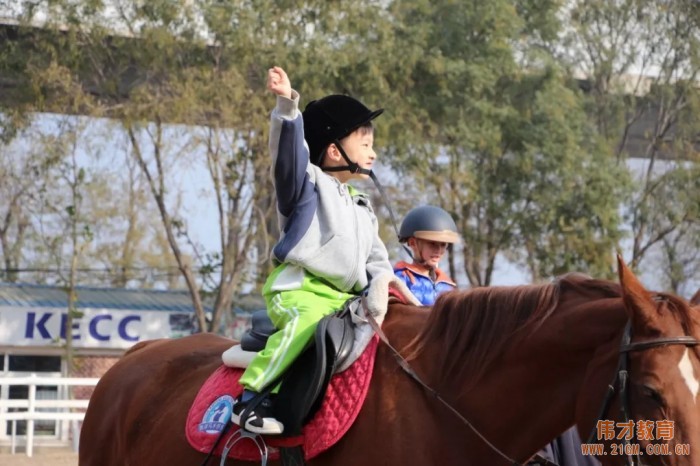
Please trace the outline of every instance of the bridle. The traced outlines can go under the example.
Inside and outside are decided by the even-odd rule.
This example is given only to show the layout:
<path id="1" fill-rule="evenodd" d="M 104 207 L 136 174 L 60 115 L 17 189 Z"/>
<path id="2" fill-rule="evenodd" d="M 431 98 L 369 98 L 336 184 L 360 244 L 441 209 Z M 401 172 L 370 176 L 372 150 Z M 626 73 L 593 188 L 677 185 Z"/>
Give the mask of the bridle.
<path id="1" fill-rule="evenodd" d="M 625 327 L 619 351 L 618 364 L 614 380 L 607 386 L 608 390 L 599 414 L 595 424 L 607 414 L 610 405 L 617 391 L 620 395 L 620 409 L 623 422 L 628 422 L 630 417 L 628 384 L 629 378 L 629 353 L 635 351 L 642 351 L 656 347 L 672 345 L 695 346 L 700 345 L 700 340 L 690 336 L 667 337 L 631 343 L 632 333 L 631 321 L 628 321 Z M 492 450 L 512 466 L 522 466 L 522 464 L 510 457 L 491 442 L 457 410 L 452 406 L 435 390 L 422 381 L 409 364 L 391 344 L 381 328 L 374 319 L 366 304 L 366 297 L 362 296 L 361 301 L 366 313 L 367 321 L 382 341 L 390 350 L 401 368 L 415 381 L 456 416 L 480 438 Z M 625 436 L 624 444 L 627 466 L 645 466 L 640 457 L 631 453 L 630 440 Z M 596 433 L 596 424 L 586 442 L 592 444 Z M 540 457 L 540 464 L 547 466 L 554 465 L 550 461 Z"/>
<path id="2" fill-rule="evenodd" d="M 694 346 L 700 345 L 700 340 L 690 336 L 669 337 L 640 341 L 631 343 L 632 336 L 631 321 L 627 321 L 621 343 L 616 373 L 612 383 L 608 385 L 606 395 L 598 417 L 586 442 L 590 444 L 595 440 L 598 421 L 602 420 L 607 413 L 616 393 L 620 396 L 620 413 L 623 423 L 628 423 L 630 418 L 628 382 L 629 382 L 629 352 L 642 351 L 657 347 L 673 345 Z M 625 457 L 627 466 L 645 466 L 638 454 L 632 454 L 633 450 L 629 437 L 625 436 L 623 441 Z M 636 429 L 636 422 L 633 428 L 633 434 Z"/>

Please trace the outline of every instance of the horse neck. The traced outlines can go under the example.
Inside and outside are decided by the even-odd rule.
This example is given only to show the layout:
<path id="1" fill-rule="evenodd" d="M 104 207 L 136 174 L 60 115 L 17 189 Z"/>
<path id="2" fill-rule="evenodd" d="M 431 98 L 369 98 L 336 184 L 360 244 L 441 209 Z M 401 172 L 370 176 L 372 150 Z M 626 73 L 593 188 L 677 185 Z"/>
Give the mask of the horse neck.
<path id="1" fill-rule="evenodd" d="M 430 360 L 438 358 L 437 352 L 447 350 L 437 342 L 432 348 L 428 347 L 414 362 L 427 379 L 433 381 L 442 395 L 485 436 L 517 458 L 525 458 L 575 423 L 576 399 L 581 390 L 601 390 L 600 400 L 605 387 L 585 387 L 584 383 L 588 367 L 593 362 L 610 366 L 610 375 L 614 372 L 621 333 L 627 318 L 620 298 L 599 300 L 594 303 L 573 303 L 570 307 L 558 309 L 539 328 L 528 335 L 514 336 L 513 341 L 477 381 L 469 380 L 469 368 L 464 366 L 460 372 L 463 380 L 449 385 L 438 381 L 444 379 Z"/>

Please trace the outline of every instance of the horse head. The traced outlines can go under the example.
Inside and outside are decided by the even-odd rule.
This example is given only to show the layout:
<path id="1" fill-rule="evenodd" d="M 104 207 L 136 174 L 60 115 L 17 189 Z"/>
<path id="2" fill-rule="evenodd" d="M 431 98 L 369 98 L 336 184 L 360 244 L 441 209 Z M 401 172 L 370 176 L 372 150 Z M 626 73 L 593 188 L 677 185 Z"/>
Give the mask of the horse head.
<path id="1" fill-rule="evenodd" d="M 700 444 L 700 419 L 698 405 L 700 362 L 700 326 L 689 303 L 675 296 L 647 291 L 620 259 L 618 283 L 595 279 L 579 274 L 568 274 L 549 284 L 512 287 L 488 287 L 450 293 L 439 298 L 421 330 L 406 352 L 414 365 L 426 379 L 474 429 L 465 424 L 462 430 L 467 437 L 472 457 L 488 458 L 492 465 L 504 457 L 523 462 L 540 447 L 573 424 L 577 424 L 582 438 L 595 434 L 589 443 L 603 446 L 599 459 L 606 465 L 664 465 L 683 466 L 700 464 L 700 456 L 687 446 Z"/>
<path id="2" fill-rule="evenodd" d="M 589 366 L 589 373 L 577 403 L 577 420 L 583 437 L 590 432 L 588 442 L 605 444 L 608 456 L 598 457 L 604 465 L 660 465 L 687 466 L 700 464 L 700 454 L 694 450 L 700 443 L 700 412 L 698 395 L 700 390 L 700 323 L 696 312 L 683 299 L 667 294 L 647 291 L 618 256 L 618 267 L 622 298 L 628 321 L 621 339 L 613 343 L 617 348 L 617 363 L 614 375 L 602 369 L 609 347 L 600 350 Z M 599 386 L 601 378 L 609 380 L 609 389 L 601 400 L 600 394 L 585 391 L 586 386 Z M 622 455 L 611 456 L 614 452 Z"/>

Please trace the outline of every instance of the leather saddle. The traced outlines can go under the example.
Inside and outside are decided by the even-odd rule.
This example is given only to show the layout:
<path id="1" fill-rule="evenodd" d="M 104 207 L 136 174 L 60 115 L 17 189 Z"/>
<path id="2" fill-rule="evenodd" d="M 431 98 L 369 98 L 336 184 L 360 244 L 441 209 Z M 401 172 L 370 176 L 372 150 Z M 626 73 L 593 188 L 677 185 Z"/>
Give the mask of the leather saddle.
<path id="1" fill-rule="evenodd" d="M 282 376 L 279 380 L 271 384 L 261 395 L 267 397 L 275 386 L 280 385 L 279 393 L 273 398 L 273 408 L 276 418 L 284 424 L 284 436 L 300 436 L 303 425 L 310 420 L 320 407 L 331 377 L 335 371 L 350 355 L 355 338 L 355 327 L 352 321 L 351 303 L 360 298 L 354 298 L 345 303 L 342 309 L 323 318 L 319 322 L 312 342 Z M 269 336 L 277 331 L 264 309 L 252 314 L 252 328 L 243 335 L 240 344 L 242 350 L 257 352 L 264 348 Z"/>

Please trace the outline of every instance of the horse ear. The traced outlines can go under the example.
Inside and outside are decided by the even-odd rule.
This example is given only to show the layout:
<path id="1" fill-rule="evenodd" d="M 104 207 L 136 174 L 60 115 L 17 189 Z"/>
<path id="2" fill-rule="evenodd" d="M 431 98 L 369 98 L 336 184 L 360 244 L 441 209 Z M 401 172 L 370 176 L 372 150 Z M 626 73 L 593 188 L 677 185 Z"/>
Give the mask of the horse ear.
<path id="1" fill-rule="evenodd" d="M 691 299 L 691 304 L 695 306 L 696 305 L 700 305 L 700 289 L 698 289 L 698 290 L 695 294 Z"/>
<path id="2" fill-rule="evenodd" d="M 645 288 L 625 263 L 620 254 L 617 257 L 619 278 L 622 289 L 622 295 L 625 308 L 635 327 L 640 326 L 647 327 L 651 326 L 658 317 L 656 306 L 652 298 L 652 294 Z"/>

